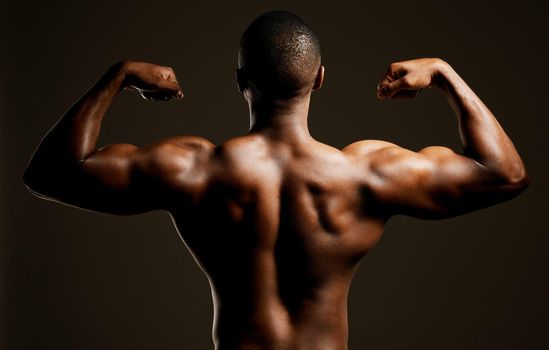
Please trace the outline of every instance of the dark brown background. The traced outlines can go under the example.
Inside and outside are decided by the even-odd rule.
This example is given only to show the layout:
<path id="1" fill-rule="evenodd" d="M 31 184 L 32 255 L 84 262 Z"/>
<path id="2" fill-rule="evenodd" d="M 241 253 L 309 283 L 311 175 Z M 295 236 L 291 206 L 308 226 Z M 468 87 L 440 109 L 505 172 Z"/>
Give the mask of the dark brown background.
<path id="1" fill-rule="evenodd" d="M 212 306 L 208 284 L 181 241 L 164 211 L 129 217 L 102 215 L 34 198 L 24 187 L 19 178 L 36 145 L 62 113 L 113 63 L 125 57 L 174 66 L 187 96 L 182 102 L 152 103 L 130 93 L 119 96 L 104 120 L 100 143 L 129 142 L 141 145 L 175 134 L 198 134 L 217 143 L 248 130 L 247 108 L 233 81 L 239 35 L 256 16 L 270 9 L 288 9 L 304 17 L 320 35 L 326 74 L 325 87 L 313 95 L 309 126 L 315 138 L 338 147 L 363 138 L 385 139 L 415 150 L 434 143 L 460 149 L 456 120 L 441 92 L 430 89 L 415 101 L 376 101 L 376 83 L 390 61 L 435 55 L 449 61 L 494 112 L 524 158 L 533 184 L 516 199 L 472 214 L 441 221 L 426 221 L 405 217 L 392 218 L 378 247 L 364 260 L 350 291 L 350 349 L 549 349 L 549 235 L 545 225 L 547 186 L 547 42 L 546 10 L 531 3 L 421 1 L 356 3 L 339 0 L 328 2 L 279 2 L 241 1 L 223 5 L 207 2 L 123 2 L 101 5 L 96 1 L 55 4 L 49 2 L 0 5 L 2 34 L 0 114 L 1 207 L 2 343 L 6 349 L 211 349 Z"/>

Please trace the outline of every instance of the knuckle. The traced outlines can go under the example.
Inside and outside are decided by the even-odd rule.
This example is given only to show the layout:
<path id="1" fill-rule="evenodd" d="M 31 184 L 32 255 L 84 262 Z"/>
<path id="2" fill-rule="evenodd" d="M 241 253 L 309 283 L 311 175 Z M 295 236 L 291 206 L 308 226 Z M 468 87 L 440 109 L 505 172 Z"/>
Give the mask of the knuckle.
<path id="1" fill-rule="evenodd" d="M 397 70 L 398 70 L 399 66 L 400 65 L 396 62 L 391 63 L 388 67 L 388 71 L 393 72 Z"/>
<path id="2" fill-rule="evenodd" d="M 410 86 L 411 84 L 411 79 L 407 76 L 403 76 L 405 77 L 401 78 L 402 84 L 404 86 Z"/>

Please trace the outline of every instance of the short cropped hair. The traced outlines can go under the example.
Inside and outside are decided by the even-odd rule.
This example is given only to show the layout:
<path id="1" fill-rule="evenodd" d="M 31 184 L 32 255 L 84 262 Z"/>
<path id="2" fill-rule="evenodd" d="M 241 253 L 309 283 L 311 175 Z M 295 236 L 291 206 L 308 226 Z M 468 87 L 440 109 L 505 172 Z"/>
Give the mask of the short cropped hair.
<path id="1" fill-rule="evenodd" d="M 279 97 L 289 97 L 302 93 L 305 89 L 312 89 L 321 61 L 320 44 L 316 35 L 308 24 L 298 16 L 287 11 L 272 11 L 263 14 L 254 20 L 243 33 L 240 41 L 239 66 L 243 71 L 247 78 L 260 92 Z"/>

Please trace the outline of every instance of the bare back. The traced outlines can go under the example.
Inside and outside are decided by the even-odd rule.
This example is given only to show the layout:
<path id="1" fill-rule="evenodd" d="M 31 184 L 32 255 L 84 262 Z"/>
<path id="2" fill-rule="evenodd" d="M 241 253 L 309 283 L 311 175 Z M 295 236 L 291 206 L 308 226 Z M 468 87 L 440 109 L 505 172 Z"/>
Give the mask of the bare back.
<path id="1" fill-rule="evenodd" d="M 312 140 L 305 145 L 292 145 L 271 142 L 262 136 L 250 135 L 230 140 L 198 160 L 197 168 L 204 170 L 203 182 L 194 184 L 202 189 L 191 205 L 185 205 L 173 211 L 173 218 L 182 236 L 197 260 L 209 277 L 214 293 L 216 311 L 214 335 L 220 348 L 281 349 L 345 349 L 347 341 L 347 320 L 346 301 L 350 282 L 360 259 L 377 241 L 382 233 L 384 221 L 369 211 L 363 172 L 343 152 Z"/>
<path id="2" fill-rule="evenodd" d="M 391 64 L 378 87 L 378 98 L 416 97 L 419 89 L 437 86 L 445 92 L 456 112 L 463 149 L 460 154 L 445 146 L 428 146 L 416 152 L 385 141 L 373 140 L 358 141 L 340 150 L 317 142 L 308 134 L 307 119 L 311 91 L 295 99 L 261 101 L 247 85 L 245 76 L 238 75 L 237 82 L 249 105 L 252 125 L 249 134 L 231 139 L 217 147 L 201 137 L 175 137 L 142 147 L 129 144 L 114 144 L 96 149 L 101 120 L 116 94 L 124 88 L 136 83 L 145 98 L 166 99 L 183 97 L 172 68 L 147 63 L 127 61 L 115 65 L 66 113 L 41 142 L 25 171 L 23 180 L 31 192 L 42 198 L 90 210 L 117 215 L 132 215 L 154 210 L 168 210 L 186 244 L 210 280 L 214 299 L 214 339 L 217 350 L 290 349 L 338 350 L 347 348 L 347 296 L 351 280 L 360 260 L 379 239 L 390 216 L 401 214 L 428 219 L 440 219 L 467 213 L 514 198 L 529 186 L 530 180 L 520 155 L 492 113 L 451 67 L 439 59 L 423 58 Z M 324 73 L 321 65 L 311 90 L 321 87 Z"/>

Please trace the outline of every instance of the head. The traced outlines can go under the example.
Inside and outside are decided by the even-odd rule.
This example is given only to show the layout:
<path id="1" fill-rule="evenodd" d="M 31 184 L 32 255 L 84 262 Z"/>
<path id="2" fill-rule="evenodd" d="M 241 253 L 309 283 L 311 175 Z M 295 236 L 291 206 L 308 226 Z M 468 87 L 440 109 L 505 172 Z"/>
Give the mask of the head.
<path id="1" fill-rule="evenodd" d="M 324 74 L 324 68 L 321 64 L 320 44 L 317 37 L 308 24 L 299 17 L 287 11 L 272 11 L 264 14 L 255 19 L 242 34 L 238 58 L 238 67 L 236 74 L 238 87 L 241 92 L 249 92 L 256 96 L 271 99 L 287 99 L 299 96 L 304 96 L 321 87 Z"/>

